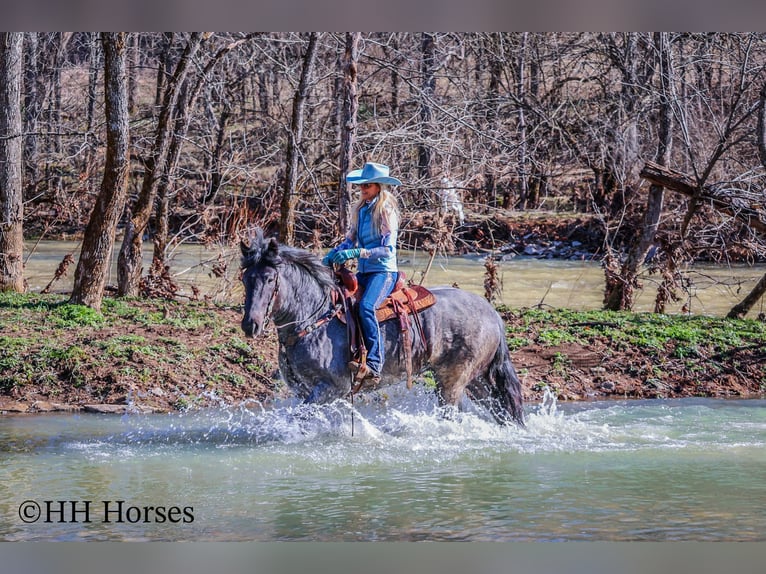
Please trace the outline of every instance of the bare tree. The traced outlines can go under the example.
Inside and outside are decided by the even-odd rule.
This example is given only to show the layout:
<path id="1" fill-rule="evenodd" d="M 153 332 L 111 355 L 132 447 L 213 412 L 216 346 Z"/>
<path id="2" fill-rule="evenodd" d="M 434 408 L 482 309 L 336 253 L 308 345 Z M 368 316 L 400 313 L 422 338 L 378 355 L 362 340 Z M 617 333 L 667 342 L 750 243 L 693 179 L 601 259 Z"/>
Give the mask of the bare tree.
<path id="1" fill-rule="evenodd" d="M 227 125 L 232 115 L 232 106 L 223 86 L 211 90 L 211 95 L 208 101 L 208 107 L 211 117 L 214 117 L 213 104 L 217 103 L 220 110 L 215 126 L 215 138 L 213 147 L 209 162 L 209 184 L 202 198 L 202 203 L 207 204 L 213 202 L 220 189 L 222 181 L 222 157 L 224 150 L 225 138 Z"/>
<path id="2" fill-rule="evenodd" d="M 320 34 L 315 45 L 315 61 L 302 109 L 295 104 L 306 62 L 308 34 L 270 33 L 226 56 L 220 70 L 202 83 L 198 104 L 191 98 L 213 49 L 244 35 L 213 33 L 193 56 L 182 84 L 173 79 L 182 61 L 189 34 L 142 33 L 134 50 L 136 99 L 142 104 L 131 118 L 131 155 L 135 160 L 126 232 L 132 241 L 153 239 L 158 260 L 176 240 L 232 239 L 231 233 L 255 219 L 271 229 L 291 220 L 295 245 L 335 234 L 339 221 L 326 215 L 350 199 L 341 177 L 361 158 L 372 157 L 394 166 L 410 185 L 399 188 L 407 226 L 410 215 L 429 227 L 436 207 L 438 179 L 449 174 L 469 213 L 493 213 L 502 208 L 568 208 L 595 213 L 619 262 L 614 271 L 619 277 L 625 257 L 639 259 L 641 238 L 647 224 L 647 195 L 640 193 L 633 174 L 637 157 L 657 160 L 659 61 L 650 33 L 406 33 Z M 101 96 L 100 65 L 90 33 L 25 35 L 26 72 L 23 98 L 26 232 L 37 233 L 60 226 L 75 228 L 92 212 L 96 198 L 92 176 L 102 170 L 104 106 L 92 104 Z M 766 179 L 754 145 L 755 104 L 766 66 L 764 34 L 674 33 L 675 89 L 673 147 L 667 161 L 700 181 L 729 182 L 731 188 L 763 189 Z M 721 217 L 700 198 L 692 201 L 685 245 L 708 257 L 735 253 L 763 257 L 764 243 L 730 218 Z M 654 245 L 670 245 L 687 207 L 686 198 L 665 192 Z M 358 109 L 343 118 L 343 84 L 351 90 L 355 70 Z M 142 291 L 140 264 L 129 277 L 137 295 Z M 176 89 L 179 98 L 169 110 L 164 101 Z M 421 242 L 425 233 L 415 231 L 403 240 Z M 142 105 L 155 99 L 154 71 L 158 69 L 156 106 Z M 736 249 L 709 249 L 736 241 Z M 655 263 L 667 261 L 664 249 Z"/>
<path id="3" fill-rule="evenodd" d="M 125 229 L 125 233 L 118 258 L 118 291 L 120 295 L 138 295 L 140 281 L 142 270 L 142 247 L 143 237 L 152 214 L 158 186 L 164 174 L 174 126 L 173 117 L 181 88 L 194 58 L 205 36 L 200 33 L 192 33 L 189 37 L 182 55 L 164 91 L 162 104 L 155 131 L 154 143 L 150 156 L 145 161 L 145 172 L 140 194 L 132 209 L 131 215 Z"/>
<path id="4" fill-rule="evenodd" d="M 338 188 L 338 202 L 339 208 L 338 233 L 343 234 L 346 230 L 349 223 L 351 200 L 351 185 L 347 183 L 346 177 L 353 159 L 353 148 L 356 135 L 358 107 L 359 105 L 357 91 L 357 66 L 359 54 L 359 43 L 361 34 L 357 32 L 350 32 L 345 35 L 345 50 L 342 62 L 343 74 L 343 84 L 341 92 L 342 104 L 340 142 L 340 159 L 339 164 L 340 170 Z"/>
<path id="5" fill-rule="evenodd" d="M 169 220 L 171 212 L 171 201 L 176 197 L 175 184 L 177 168 L 192 116 L 192 112 L 204 85 L 215 66 L 230 52 L 258 34 L 250 34 L 242 38 L 227 43 L 216 51 L 197 74 L 189 74 L 182 84 L 173 113 L 171 138 L 165 162 L 158 169 L 158 182 L 156 194 L 155 228 L 152 264 L 147 279 L 149 283 L 163 286 L 158 292 L 164 294 L 175 292 L 175 287 L 166 275 L 166 253 L 169 242 L 170 230 Z M 218 142 L 213 151 L 214 162 L 211 166 L 211 182 L 213 177 L 220 178 L 219 165 L 223 137 L 226 127 L 226 122 L 231 110 L 226 99 L 218 128 Z"/>
<path id="6" fill-rule="evenodd" d="M 638 285 L 637 278 L 641 267 L 654 240 L 662 213 L 664 189 L 661 185 L 652 184 L 649 190 L 640 236 L 632 245 L 619 273 L 614 272 L 613 256 L 608 253 L 606 269 L 606 286 L 604 308 L 611 310 L 632 310 L 635 296 L 635 289 Z M 659 116 L 657 129 L 658 139 L 655 161 L 660 165 L 666 166 L 670 159 L 673 137 L 673 104 L 675 100 L 674 87 L 675 82 L 670 41 L 667 33 L 655 33 L 655 44 L 660 64 L 660 85 L 658 91 Z"/>
<path id="7" fill-rule="evenodd" d="M 432 124 L 432 102 L 435 94 L 436 82 L 435 72 L 436 68 L 435 53 L 435 36 L 431 33 L 423 33 L 421 40 L 421 83 L 420 106 L 420 134 L 418 146 L 418 176 L 422 179 L 430 179 L 432 174 L 432 152 L 431 148 Z"/>
<path id="8" fill-rule="evenodd" d="M 12 291 L 21 292 L 25 290 L 23 274 L 23 197 L 21 168 L 22 154 L 22 136 L 21 91 L 23 62 L 22 57 L 23 33 L 1 32 L 0 37 L 0 291 Z"/>
<path id="9" fill-rule="evenodd" d="M 140 49 L 141 33 L 135 32 L 128 35 L 128 43 L 127 58 L 128 62 L 127 66 L 128 78 L 128 106 L 129 114 L 135 115 L 138 109 L 138 72 L 140 56 Z"/>
<path id="10" fill-rule="evenodd" d="M 38 159 L 37 155 L 38 141 L 38 122 L 42 104 L 38 95 L 38 90 L 40 81 L 38 71 L 38 33 L 33 32 L 25 34 L 25 47 L 24 51 L 25 59 L 24 86 L 24 116 L 23 120 L 24 126 L 24 170 L 26 182 L 25 187 L 31 190 L 31 196 L 37 184 L 38 174 Z"/>
<path id="11" fill-rule="evenodd" d="M 519 143 L 518 146 L 518 178 L 519 208 L 523 210 L 528 207 L 529 193 L 528 160 L 527 151 L 528 151 L 527 140 L 528 134 L 525 110 L 526 88 L 527 81 L 526 72 L 527 68 L 528 34 L 526 31 L 521 34 L 521 44 L 519 48 L 516 82 L 517 96 L 520 104 L 518 110 L 518 126 L 517 130 Z"/>
<path id="12" fill-rule="evenodd" d="M 107 275 L 109 271 L 114 244 L 117 224 L 124 208 L 127 189 L 129 134 L 128 91 L 126 73 L 126 33 L 102 33 L 101 38 L 104 55 L 104 79 L 107 144 L 104 172 L 100 191 L 86 228 L 75 276 L 70 302 L 100 309 Z"/>
<path id="13" fill-rule="evenodd" d="M 90 33 L 88 45 L 89 49 L 89 66 L 86 115 L 85 135 L 87 150 L 83 170 L 85 177 L 89 176 L 91 172 L 94 159 L 96 145 L 95 144 L 96 139 L 92 132 L 94 123 L 97 94 L 97 87 L 99 72 L 101 65 L 101 61 L 100 38 L 98 33 Z"/>
<path id="14" fill-rule="evenodd" d="M 754 305 L 758 301 L 766 294 L 766 273 L 763 276 L 743 300 L 731 308 L 727 315 L 728 318 L 744 318 Z M 766 170 L 766 84 L 764 84 L 760 92 L 756 133 L 760 162 Z M 753 217 L 748 222 L 754 222 Z M 764 228 L 764 233 L 766 236 L 766 228 Z"/>
<path id="15" fill-rule="evenodd" d="M 318 33 L 313 32 L 309 34 L 307 47 L 303 59 L 303 66 L 300 81 L 293 98 L 292 115 L 286 153 L 286 169 L 282 194 L 279 237 L 281 242 L 292 245 L 295 238 L 295 207 L 297 200 L 297 177 L 300 148 L 303 139 L 304 111 L 315 64 Z"/>

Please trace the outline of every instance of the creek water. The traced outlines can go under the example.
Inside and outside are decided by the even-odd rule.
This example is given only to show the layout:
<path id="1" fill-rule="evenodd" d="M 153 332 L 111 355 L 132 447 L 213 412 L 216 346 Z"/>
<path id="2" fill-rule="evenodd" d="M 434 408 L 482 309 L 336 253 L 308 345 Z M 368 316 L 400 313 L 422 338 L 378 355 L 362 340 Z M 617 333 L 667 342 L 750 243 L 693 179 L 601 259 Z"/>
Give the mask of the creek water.
<path id="1" fill-rule="evenodd" d="M 526 307 L 542 304 L 579 310 L 600 309 L 603 302 L 604 274 L 599 263 L 592 261 L 547 260 L 528 257 L 517 257 L 499 263 L 499 275 L 502 285 L 500 301 L 511 307 Z M 169 257 L 170 271 L 179 285 L 181 295 L 192 296 L 192 285 L 203 295 L 221 302 L 241 303 L 244 297 L 238 277 L 239 249 L 229 247 L 209 248 L 199 245 L 181 244 Z M 695 265 L 687 270 L 688 287 L 679 301 L 668 306 L 668 312 L 679 313 L 685 305 L 690 313 L 723 316 L 751 290 L 766 271 L 766 264 L 752 266 L 740 265 L 727 266 Z M 423 282 L 424 286 L 457 284 L 462 288 L 484 295 L 484 261 L 477 256 L 446 257 L 437 256 Z M 66 241 L 43 241 L 26 245 L 25 275 L 31 291 L 39 292 L 50 282 L 58 265 L 67 253 L 73 253 L 76 261 L 79 253 L 79 243 Z M 428 255 L 422 252 L 400 252 L 400 268 L 412 279 L 419 283 L 428 265 Z M 654 276 L 643 277 L 644 288 L 638 292 L 635 311 L 653 311 L 658 278 Z M 70 291 L 75 268 L 73 264 L 66 275 L 53 285 L 53 291 Z M 761 300 L 747 316 L 754 317 L 766 310 L 766 301 Z M 146 268 L 150 265 L 151 245 L 146 245 L 144 251 Z M 107 284 L 117 285 L 114 262 Z M 226 270 L 217 276 L 212 270 L 215 265 Z"/>
<path id="2" fill-rule="evenodd" d="M 62 414 L 0 417 L 0 540 L 137 540 L 274 541 L 297 540 L 338 541 L 552 541 L 575 540 L 669 541 L 765 541 L 766 532 L 766 401 L 701 399 L 598 402 L 557 405 L 552 398 L 527 407 L 527 429 L 497 426 L 482 413 L 471 409 L 445 416 L 426 389 L 417 384 L 413 390 L 398 388 L 360 400 L 310 408 L 284 403 L 165 415 L 123 415 Z M 43 510 L 36 522 L 32 502 Z"/>
<path id="3" fill-rule="evenodd" d="M 159 540 L 488 541 L 641 540 L 766 541 L 766 401 L 703 399 L 558 403 L 552 398 L 527 407 L 527 428 L 499 427 L 467 403 L 461 413 L 442 412 L 428 390 L 417 384 L 411 392 L 402 387 L 318 408 L 282 402 L 161 415 L 64 414 L 0 416 L 0 540 Z M 600 308 L 604 274 L 596 263 L 517 258 L 500 264 L 504 302 L 515 307 L 539 304 L 584 309 Z M 235 250 L 212 251 L 185 245 L 175 253 L 170 266 L 185 293 L 193 283 L 205 295 L 234 302 L 241 301 Z M 694 268 L 695 287 L 687 302 L 694 313 L 722 315 L 747 292 L 766 268 Z M 424 284 L 452 284 L 483 293 L 483 265 L 477 257 L 436 258 Z M 33 292 L 44 288 L 64 254 L 77 248 L 74 243 L 42 242 L 27 259 L 26 276 Z M 418 254 L 404 253 L 401 267 L 418 282 L 428 259 Z M 639 311 L 653 308 L 651 286 L 639 295 Z M 219 256 L 228 266 L 223 279 L 210 273 Z M 53 289 L 70 290 L 74 268 Z"/>

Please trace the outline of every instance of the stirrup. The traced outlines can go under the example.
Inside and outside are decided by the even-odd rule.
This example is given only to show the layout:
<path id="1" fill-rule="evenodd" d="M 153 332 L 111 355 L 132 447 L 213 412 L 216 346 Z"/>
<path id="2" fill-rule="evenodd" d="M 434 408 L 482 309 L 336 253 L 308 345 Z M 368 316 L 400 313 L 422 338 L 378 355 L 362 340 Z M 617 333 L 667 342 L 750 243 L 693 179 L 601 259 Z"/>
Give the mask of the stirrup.
<path id="1" fill-rule="evenodd" d="M 354 379 L 360 383 L 368 383 L 374 386 L 378 384 L 381 379 L 380 375 L 373 370 L 365 363 L 360 363 L 356 361 L 351 361 L 349 364 L 349 368 L 356 371 Z"/>
<path id="2" fill-rule="evenodd" d="M 351 391 L 353 395 L 363 390 L 369 391 L 377 389 L 381 381 L 381 377 L 375 374 L 371 369 L 367 369 L 364 378 L 355 378 Z"/>

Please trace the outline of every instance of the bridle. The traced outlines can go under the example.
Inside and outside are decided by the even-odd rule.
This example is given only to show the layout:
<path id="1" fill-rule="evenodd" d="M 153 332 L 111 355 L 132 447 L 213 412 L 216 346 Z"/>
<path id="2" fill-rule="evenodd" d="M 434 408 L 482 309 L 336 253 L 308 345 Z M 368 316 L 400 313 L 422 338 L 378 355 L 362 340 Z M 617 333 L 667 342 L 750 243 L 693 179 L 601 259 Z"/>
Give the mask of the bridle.
<path id="1" fill-rule="evenodd" d="M 266 309 L 263 327 L 266 328 L 272 313 L 274 304 L 279 290 L 279 279 L 280 277 L 278 269 L 275 268 L 276 274 L 274 285 L 274 289 L 271 295 L 268 303 Z"/>
<path id="2" fill-rule="evenodd" d="M 320 316 L 322 309 L 326 306 L 328 299 L 326 295 L 322 302 L 314 312 L 306 319 L 301 319 L 280 325 L 275 325 L 277 330 L 283 329 L 287 327 L 314 320 L 314 322 L 290 338 L 296 340 L 305 336 L 312 332 L 319 327 L 330 321 L 334 317 L 339 314 L 343 306 L 342 303 L 338 303 L 332 308 Z M 275 268 L 276 274 L 273 291 L 268 302 L 266 309 L 263 327 L 264 329 L 268 326 L 268 322 L 272 317 L 273 308 L 279 291 L 280 283 L 280 275 L 278 269 Z"/>

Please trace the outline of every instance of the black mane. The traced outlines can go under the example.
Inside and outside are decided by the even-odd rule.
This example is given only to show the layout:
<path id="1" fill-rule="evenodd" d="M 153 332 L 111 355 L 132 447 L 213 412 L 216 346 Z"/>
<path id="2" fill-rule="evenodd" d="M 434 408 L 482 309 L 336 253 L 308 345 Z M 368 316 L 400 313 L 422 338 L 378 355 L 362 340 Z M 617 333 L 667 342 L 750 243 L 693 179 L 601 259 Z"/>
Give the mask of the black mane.
<path id="1" fill-rule="evenodd" d="M 324 265 L 319 258 L 309 251 L 281 245 L 279 247 L 279 255 L 284 263 L 290 264 L 312 278 L 322 287 L 323 291 L 327 292 L 331 290 L 336 286 L 330 268 Z"/>
<path id="2" fill-rule="evenodd" d="M 318 257 L 308 251 L 280 244 L 273 238 L 265 239 L 261 230 L 257 230 L 255 236 L 251 236 L 249 247 L 242 243 L 242 252 L 241 267 L 245 269 L 261 264 L 273 267 L 288 265 L 300 273 L 302 281 L 310 278 L 320 285 L 321 289 L 326 293 L 333 289 L 335 285 L 330 269 L 322 263 Z"/>

